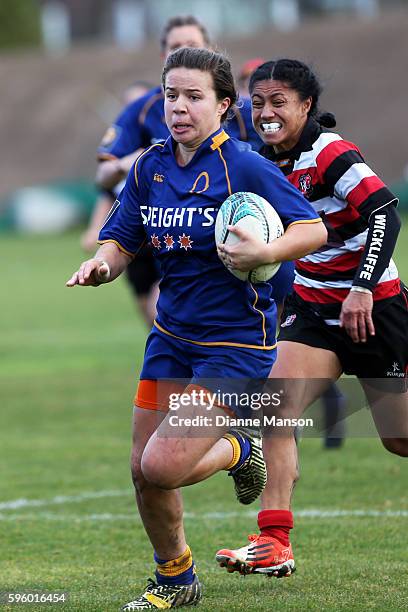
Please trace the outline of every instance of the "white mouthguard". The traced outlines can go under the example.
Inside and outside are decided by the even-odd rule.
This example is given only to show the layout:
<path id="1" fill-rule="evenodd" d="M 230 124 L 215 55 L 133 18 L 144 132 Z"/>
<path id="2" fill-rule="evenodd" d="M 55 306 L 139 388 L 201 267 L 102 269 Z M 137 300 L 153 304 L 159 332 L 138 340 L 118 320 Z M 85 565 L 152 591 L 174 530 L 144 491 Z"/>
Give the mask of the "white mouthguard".
<path id="1" fill-rule="evenodd" d="M 276 132 L 281 128 L 281 124 L 276 122 L 271 122 L 273 123 L 263 123 L 262 126 L 263 131 L 267 133 L 271 133 Z"/>

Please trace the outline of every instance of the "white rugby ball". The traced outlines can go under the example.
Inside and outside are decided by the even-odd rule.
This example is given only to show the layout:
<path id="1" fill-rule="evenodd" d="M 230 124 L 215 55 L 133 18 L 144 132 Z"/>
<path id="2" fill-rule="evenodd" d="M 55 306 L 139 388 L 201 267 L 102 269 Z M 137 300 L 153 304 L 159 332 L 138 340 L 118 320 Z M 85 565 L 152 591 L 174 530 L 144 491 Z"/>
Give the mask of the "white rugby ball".
<path id="1" fill-rule="evenodd" d="M 237 192 L 228 197 L 223 203 L 218 212 L 215 225 L 215 240 L 217 244 L 233 245 L 240 241 L 238 237 L 226 228 L 230 225 L 237 226 L 250 233 L 266 243 L 269 243 L 283 235 L 284 229 L 280 218 L 271 204 L 259 195 L 249 192 Z M 241 280 L 256 283 L 264 282 L 272 278 L 280 268 L 280 263 L 262 264 L 249 272 L 227 268 L 231 273 Z"/>

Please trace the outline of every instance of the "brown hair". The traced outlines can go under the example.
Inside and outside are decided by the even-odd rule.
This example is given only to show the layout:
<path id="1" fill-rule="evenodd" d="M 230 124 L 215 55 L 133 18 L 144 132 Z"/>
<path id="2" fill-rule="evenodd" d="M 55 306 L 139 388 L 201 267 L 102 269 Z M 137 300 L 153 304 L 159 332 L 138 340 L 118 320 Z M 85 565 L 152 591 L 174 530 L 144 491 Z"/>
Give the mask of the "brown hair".
<path id="1" fill-rule="evenodd" d="M 196 69 L 201 71 L 210 73 L 212 77 L 214 89 L 218 102 L 228 97 L 231 101 L 230 108 L 234 105 L 237 99 L 237 93 L 232 72 L 231 65 L 227 57 L 219 53 L 205 49 L 199 48 L 189 48 L 185 47 L 175 51 L 169 55 L 165 63 L 162 74 L 162 81 L 164 90 L 166 77 L 170 70 L 181 67 L 189 69 Z M 221 116 L 221 122 L 226 121 L 229 109 Z"/>
<path id="2" fill-rule="evenodd" d="M 209 46 L 211 42 L 208 31 L 202 23 L 198 19 L 191 15 L 185 16 L 176 16 L 169 19 L 165 25 L 162 31 L 160 39 L 160 44 L 161 52 L 164 53 L 166 47 L 167 41 L 167 37 L 170 31 L 176 28 L 186 26 L 196 26 L 202 34 L 205 44 Z"/>

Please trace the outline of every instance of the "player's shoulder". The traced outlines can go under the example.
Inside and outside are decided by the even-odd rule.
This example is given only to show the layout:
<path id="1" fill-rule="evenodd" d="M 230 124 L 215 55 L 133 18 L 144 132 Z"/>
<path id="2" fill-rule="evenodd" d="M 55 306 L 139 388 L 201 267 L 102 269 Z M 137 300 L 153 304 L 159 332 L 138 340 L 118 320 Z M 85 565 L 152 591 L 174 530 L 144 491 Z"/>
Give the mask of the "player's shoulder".
<path id="1" fill-rule="evenodd" d="M 353 151 L 360 153 L 359 148 L 352 142 L 343 138 L 343 136 L 338 133 L 330 131 L 322 131 L 313 143 L 312 149 L 317 162 L 324 160 L 328 157 L 335 158 Z"/>
<path id="2" fill-rule="evenodd" d="M 276 166 L 270 161 L 252 149 L 249 143 L 231 137 L 226 144 L 226 148 L 229 154 L 229 157 L 232 157 L 234 161 L 234 165 L 246 174 L 258 169 L 268 168 L 273 172 L 277 171 Z"/>
<path id="3" fill-rule="evenodd" d="M 275 182 L 284 176 L 281 171 L 270 161 L 251 149 L 249 144 L 232 138 L 226 143 L 226 153 L 225 157 L 228 170 L 230 175 L 233 179 L 234 185 L 238 191 L 256 191 L 257 186 L 266 182 Z"/>
<path id="4" fill-rule="evenodd" d="M 159 113 L 160 116 L 164 114 L 164 97 L 162 89 L 161 86 L 154 88 L 145 94 L 141 100 L 142 104 L 139 112 L 138 119 L 139 124 L 142 125 L 145 123 L 150 111 L 154 111 L 155 113 Z"/>
<path id="5" fill-rule="evenodd" d="M 143 118 L 147 111 L 149 109 L 156 103 L 160 102 L 163 98 L 161 87 L 155 87 L 126 106 L 122 111 L 120 118 L 121 121 L 127 120 L 132 121 L 143 122 Z"/>

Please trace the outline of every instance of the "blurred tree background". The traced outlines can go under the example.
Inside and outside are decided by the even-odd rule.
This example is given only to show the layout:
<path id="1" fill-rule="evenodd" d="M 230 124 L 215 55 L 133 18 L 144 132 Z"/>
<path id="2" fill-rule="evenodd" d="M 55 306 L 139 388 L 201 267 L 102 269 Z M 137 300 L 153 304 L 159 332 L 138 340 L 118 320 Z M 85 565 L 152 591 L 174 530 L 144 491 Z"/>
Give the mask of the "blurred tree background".
<path id="1" fill-rule="evenodd" d="M 1 0 L 0 5 L 0 48 L 5 49 L 10 48 L 35 47 L 39 46 L 41 42 L 40 9 L 38 3 L 34 0 Z"/>

